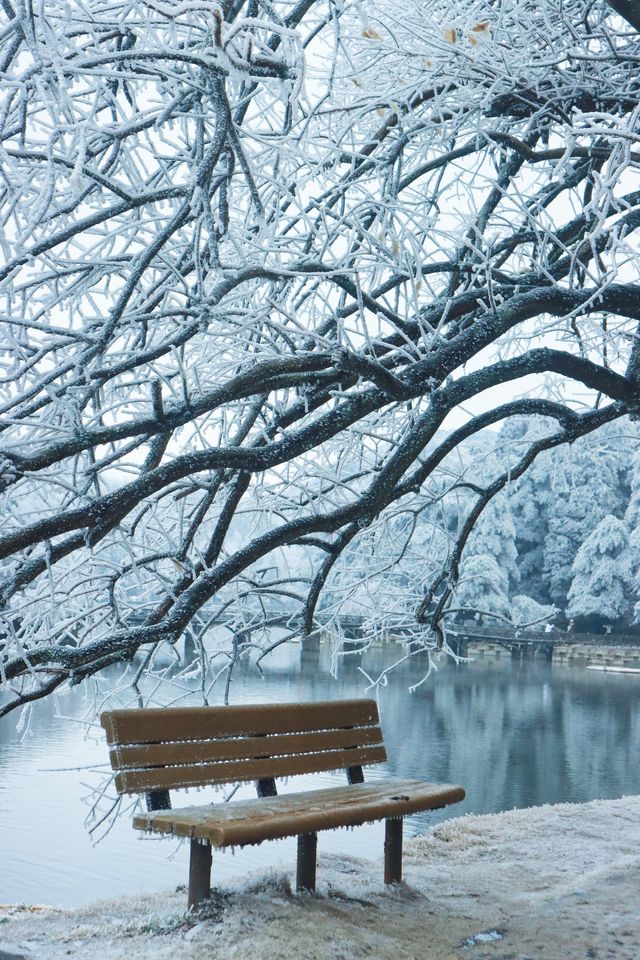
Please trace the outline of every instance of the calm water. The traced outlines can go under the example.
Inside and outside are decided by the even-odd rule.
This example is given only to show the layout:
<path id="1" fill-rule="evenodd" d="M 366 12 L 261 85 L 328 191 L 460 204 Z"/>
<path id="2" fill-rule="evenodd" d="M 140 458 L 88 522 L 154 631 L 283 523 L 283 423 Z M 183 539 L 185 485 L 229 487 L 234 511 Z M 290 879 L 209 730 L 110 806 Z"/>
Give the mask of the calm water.
<path id="1" fill-rule="evenodd" d="M 421 675 L 415 663 L 394 672 L 378 697 L 390 760 L 386 767 L 370 768 L 369 779 L 391 775 L 464 784 L 468 799 L 447 811 L 415 816 L 406 821 L 406 834 L 421 833 L 446 816 L 490 812 L 545 803 L 575 802 L 640 793 L 640 767 L 636 750 L 640 739 L 640 677 L 597 673 L 579 667 L 554 666 L 533 662 L 514 664 L 506 658 L 457 666 L 450 662 L 412 695 L 406 688 Z M 172 887 L 187 880 L 187 847 L 133 833 L 126 812 L 99 844 L 93 846 L 83 823 L 89 808 L 85 798 L 104 780 L 106 751 L 101 729 L 87 722 L 88 706 L 82 690 L 76 690 L 35 706 L 27 734 L 16 733 L 14 720 L 0 721 L 0 902 L 50 903 L 66 906 L 80 905 L 95 899 Z M 299 647 L 277 654 L 263 680 L 250 670 L 238 674 L 232 686 L 232 702 L 282 702 L 366 696 L 364 676 L 347 662 L 333 680 L 324 661 L 303 660 Z M 214 877 L 225 879 L 261 867 L 294 862 L 296 840 L 282 840 L 236 852 L 214 853 Z M 378 858 L 382 854 L 383 824 L 373 824 L 347 833 L 337 831 L 320 834 L 319 852 L 348 852 L 356 856 Z M 341 774 L 298 779 L 283 786 L 283 791 L 343 781 Z M 385 650 L 370 651 L 365 666 L 370 673 L 384 665 Z M 186 803 L 213 800 L 213 793 L 186 794 Z"/>

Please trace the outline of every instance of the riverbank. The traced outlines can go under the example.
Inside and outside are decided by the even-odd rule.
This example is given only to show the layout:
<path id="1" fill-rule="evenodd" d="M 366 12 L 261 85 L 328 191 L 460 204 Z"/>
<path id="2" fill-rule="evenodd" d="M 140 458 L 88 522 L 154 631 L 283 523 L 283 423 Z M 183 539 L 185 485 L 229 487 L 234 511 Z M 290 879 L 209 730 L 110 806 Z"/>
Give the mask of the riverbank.
<path id="1" fill-rule="evenodd" d="M 640 914 L 637 908 L 637 891 L 640 884 L 640 796 L 576 805 L 543 806 L 488 816 L 472 816 L 444 821 L 430 833 L 405 843 L 405 882 L 398 888 L 383 888 L 381 863 L 336 856 L 319 857 L 318 896 L 292 896 L 287 873 L 263 871 L 221 888 L 209 907 L 197 916 L 184 915 L 185 890 L 154 896 L 105 901 L 73 912 L 44 907 L 0 907 L 0 955 L 30 958 L 103 960 L 205 960 L 281 960 L 295 956 L 310 960 L 494 960 L 636 960 L 640 955 Z"/>
<path id="2" fill-rule="evenodd" d="M 594 642 L 584 643 L 579 642 L 563 643 L 555 642 L 552 648 L 546 649 L 542 643 L 540 648 L 522 646 L 513 650 L 501 643 L 488 641 L 478 641 L 468 645 L 467 655 L 474 659 L 493 658 L 497 659 L 509 657 L 519 659 L 529 656 L 539 657 L 557 665 L 580 666 L 594 665 L 627 668 L 640 668 L 640 643 L 618 643 L 612 641 L 599 643 Z"/>

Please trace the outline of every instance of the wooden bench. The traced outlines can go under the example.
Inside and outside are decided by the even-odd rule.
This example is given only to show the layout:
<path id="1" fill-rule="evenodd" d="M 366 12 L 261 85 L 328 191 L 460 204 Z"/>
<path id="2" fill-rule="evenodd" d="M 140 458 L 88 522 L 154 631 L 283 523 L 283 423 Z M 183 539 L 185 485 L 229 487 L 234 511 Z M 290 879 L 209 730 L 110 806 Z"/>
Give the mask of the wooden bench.
<path id="1" fill-rule="evenodd" d="M 101 714 L 101 724 L 106 730 L 116 787 L 120 794 L 146 793 L 147 813 L 135 816 L 133 826 L 140 830 L 191 838 L 188 904 L 192 908 L 210 895 L 211 847 L 241 846 L 293 835 L 298 835 L 297 889 L 315 889 L 317 831 L 386 819 L 384 883 L 400 882 L 402 871 L 402 817 L 423 810 L 440 808 L 464 799 L 462 787 L 414 780 L 386 780 L 366 785 L 361 766 L 387 760 L 375 700 L 351 700 L 296 704 L 115 710 Z M 259 798 L 171 809 L 169 789 L 236 783 L 255 780 Z M 275 778 L 345 768 L 349 785 L 277 796 Z"/>

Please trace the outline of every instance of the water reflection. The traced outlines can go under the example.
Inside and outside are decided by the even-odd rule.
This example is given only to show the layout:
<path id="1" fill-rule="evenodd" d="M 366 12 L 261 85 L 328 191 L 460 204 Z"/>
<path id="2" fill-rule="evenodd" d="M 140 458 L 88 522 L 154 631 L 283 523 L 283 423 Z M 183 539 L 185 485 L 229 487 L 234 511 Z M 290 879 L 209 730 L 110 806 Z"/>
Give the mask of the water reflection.
<path id="1" fill-rule="evenodd" d="M 423 831 L 439 819 L 467 812 L 492 812 L 540 803 L 573 802 L 640 792 L 640 779 L 635 752 L 640 732 L 640 705 L 636 676 L 593 673 L 582 668 L 503 660 L 459 666 L 447 662 L 438 674 L 409 695 L 407 688 L 419 678 L 422 667 L 414 662 L 396 669 L 378 695 L 390 760 L 386 767 L 372 768 L 369 777 L 412 776 L 464 784 L 468 795 L 463 804 L 446 811 L 414 817 L 407 822 L 407 834 Z M 172 863 L 166 858 L 174 849 L 172 842 L 136 838 L 125 816 L 99 846 L 92 847 L 82 823 L 86 810 L 81 800 L 101 778 L 94 770 L 52 769 L 105 765 L 106 752 L 101 731 L 86 722 L 92 706 L 78 689 L 34 706 L 27 735 L 22 739 L 11 719 L 0 722 L 0 902 L 43 902 L 76 905 L 101 897 L 169 887 L 186 880 L 186 851 L 181 849 Z M 328 653 L 306 655 L 296 648 L 279 648 L 262 679 L 250 668 L 237 673 L 231 687 L 233 702 L 280 702 L 364 696 L 366 683 L 355 659 L 341 661 L 336 680 L 328 675 Z M 215 855 L 215 875 L 224 878 L 263 865 L 293 861 L 295 841 L 283 841 L 246 849 L 235 856 Z M 348 849 L 354 856 L 381 856 L 382 824 L 357 829 L 348 835 Z M 374 676 L 388 663 L 388 650 L 369 650 L 362 666 Z M 322 834 L 320 851 L 344 852 L 344 833 Z M 331 774 L 304 780 L 311 788 L 331 781 Z M 284 790 L 298 788 L 299 780 L 284 786 Z"/>

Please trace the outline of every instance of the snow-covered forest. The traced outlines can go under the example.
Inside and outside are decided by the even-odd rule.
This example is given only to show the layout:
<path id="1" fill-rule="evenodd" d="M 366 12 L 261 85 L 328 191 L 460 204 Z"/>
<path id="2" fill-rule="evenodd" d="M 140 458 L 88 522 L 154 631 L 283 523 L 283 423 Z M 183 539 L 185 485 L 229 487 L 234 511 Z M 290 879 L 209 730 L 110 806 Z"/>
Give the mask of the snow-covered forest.
<path id="1" fill-rule="evenodd" d="M 447 625 L 474 609 L 531 623 L 556 608 L 560 617 L 629 621 L 637 596 L 640 471 L 634 467 L 640 391 L 639 14 L 631 0 L 407 0 L 112 0 L 2 0 L 0 30 L 1 245 L 0 286 L 0 676 L 3 688 L 0 715 L 135 658 L 133 686 L 188 637 L 204 699 L 250 646 L 257 658 L 286 639 L 341 631 L 341 611 L 374 609 L 376 624 L 401 623 L 409 654 L 447 647 Z"/>
<path id="2" fill-rule="evenodd" d="M 640 592 L 640 431 L 636 423 L 624 420 L 601 429 L 569 446 L 542 453 L 526 474 L 495 497 L 476 524 L 465 549 L 454 603 L 468 614 L 483 610 L 515 624 L 536 623 L 539 630 L 547 621 L 561 628 L 573 619 L 577 627 L 599 630 L 606 628 L 628 629 L 637 621 Z M 543 419 L 512 419 L 500 431 L 488 433 L 461 452 L 469 472 L 491 478 L 498 474 L 505 457 L 535 436 L 545 435 Z M 469 509 L 469 495 L 461 502 L 447 502 L 446 526 L 453 535 Z"/>

